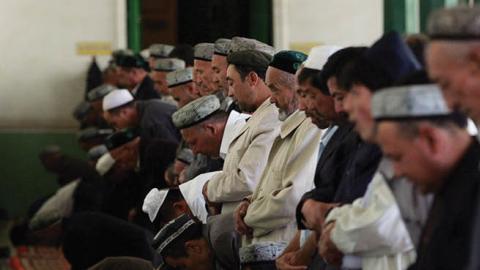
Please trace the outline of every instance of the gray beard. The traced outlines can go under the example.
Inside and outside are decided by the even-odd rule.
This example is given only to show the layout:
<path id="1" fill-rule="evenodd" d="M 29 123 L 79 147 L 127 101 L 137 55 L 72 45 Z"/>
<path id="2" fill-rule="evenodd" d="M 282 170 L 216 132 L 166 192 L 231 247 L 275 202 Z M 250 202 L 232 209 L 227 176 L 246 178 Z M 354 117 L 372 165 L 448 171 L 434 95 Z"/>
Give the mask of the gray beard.
<path id="1" fill-rule="evenodd" d="M 285 121 L 290 115 L 290 114 L 283 110 L 279 110 L 278 120 L 279 119 L 281 121 Z"/>

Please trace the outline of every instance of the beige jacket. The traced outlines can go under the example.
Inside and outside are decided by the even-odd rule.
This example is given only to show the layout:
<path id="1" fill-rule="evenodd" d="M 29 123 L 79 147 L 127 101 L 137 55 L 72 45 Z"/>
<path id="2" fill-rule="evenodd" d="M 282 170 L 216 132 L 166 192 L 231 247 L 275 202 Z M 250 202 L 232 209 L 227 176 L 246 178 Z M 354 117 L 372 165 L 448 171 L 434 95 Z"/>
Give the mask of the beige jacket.
<path id="1" fill-rule="evenodd" d="M 278 108 L 267 99 L 252 115 L 247 122 L 234 137 L 229 147 L 222 171 L 211 178 L 207 185 L 207 196 L 210 201 L 219 203 L 223 203 L 222 213 L 233 212 L 240 201 L 247 196 L 251 195 L 255 189 L 259 181 L 267 162 L 268 155 L 274 140 L 279 133 L 281 123 L 278 118 Z"/>
<path id="2" fill-rule="evenodd" d="M 296 111 L 285 120 L 281 127 L 280 135 L 276 138 L 269 156 L 268 162 L 259 184 L 253 195 L 244 220 L 247 225 L 253 229 L 253 239 L 244 239 L 242 245 L 270 242 L 289 242 L 297 230 L 295 219 L 295 211 L 297 203 L 305 192 L 309 191 L 314 178 L 320 142 L 322 131 L 312 124 L 304 112 Z"/>

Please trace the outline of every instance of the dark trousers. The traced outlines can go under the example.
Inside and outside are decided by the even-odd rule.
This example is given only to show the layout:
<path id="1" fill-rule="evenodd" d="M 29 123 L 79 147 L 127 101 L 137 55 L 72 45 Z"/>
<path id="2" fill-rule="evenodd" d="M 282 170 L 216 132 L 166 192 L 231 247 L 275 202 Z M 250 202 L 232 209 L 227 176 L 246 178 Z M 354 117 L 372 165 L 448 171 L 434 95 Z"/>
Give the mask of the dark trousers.
<path id="1" fill-rule="evenodd" d="M 275 270 L 277 269 L 275 263 L 275 261 L 269 261 L 265 262 L 258 262 L 242 265 L 242 270 Z"/>

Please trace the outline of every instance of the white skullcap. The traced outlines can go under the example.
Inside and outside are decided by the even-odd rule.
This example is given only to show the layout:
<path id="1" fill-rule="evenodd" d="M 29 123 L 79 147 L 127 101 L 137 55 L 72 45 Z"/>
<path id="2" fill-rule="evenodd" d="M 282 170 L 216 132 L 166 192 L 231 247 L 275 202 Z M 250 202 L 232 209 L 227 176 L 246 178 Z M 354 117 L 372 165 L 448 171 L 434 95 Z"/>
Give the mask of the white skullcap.
<path id="1" fill-rule="evenodd" d="M 320 70 L 322 70 L 325 64 L 330 56 L 337 51 L 341 49 L 341 47 L 335 46 L 321 45 L 323 46 L 318 46 L 314 47 L 311 49 L 307 59 L 304 63 L 304 67 L 311 69 Z"/>
<path id="2" fill-rule="evenodd" d="M 133 101 L 134 99 L 131 93 L 126 89 L 117 89 L 119 90 L 114 90 L 104 97 L 102 106 L 104 111 L 106 111 L 114 109 Z"/>
<path id="3" fill-rule="evenodd" d="M 191 180 L 180 185 L 179 188 L 181 193 L 188 205 L 193 215 L 197 218 L 205 225 L 207 220 L 208 215 L 207 211 L 205 207 L 205 201 L 202 192 L 203 187 L 207 181 L 211 179 L 214 175 L 220 173 L 218 171 L 201 174 L 197 176 Z"/>
<path id="4" fill-rule="evenodd" d="M 152 223 L 155 219 L 159 211 L 167 196 L 169 189 L 165 189 L 159 190 L 157 188 L 153 188 L 146 196 L 142 207 L 142 211 L 147 214 L 148 214 L 150 220 Z"/>
<path id="5" fill-rule="evenodd" d="M 116 161 L 113 158 L 110 154 L 111 153 L 107 152 L 99 158 L 96 164 L 96 171 L 102 176 L 104 175 L 112 168 Z"/>

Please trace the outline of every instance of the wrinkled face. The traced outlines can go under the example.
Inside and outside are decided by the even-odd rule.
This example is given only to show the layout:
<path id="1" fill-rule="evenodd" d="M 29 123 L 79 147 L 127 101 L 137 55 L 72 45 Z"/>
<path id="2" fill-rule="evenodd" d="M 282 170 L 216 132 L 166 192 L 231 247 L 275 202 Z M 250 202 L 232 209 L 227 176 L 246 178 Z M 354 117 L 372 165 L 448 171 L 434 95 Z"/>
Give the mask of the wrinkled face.
<path id="1" fill-rule="evenodd" d="M 434 41 L 428 46 L 426 56 L 427 66 L 430 78 L 441 87 L 444 97 L 448 105 L 452 109 L 459 109 L 464 112 L 476 121 L 480 121 L 480 59 L 476 57 L 469 58 L 468 56 L 462 56 L 456 57 L 451 50 L 455 50 L 455 46 L 449 46 L 442 42 L 438 42 Z"/>
<path id="2" fill-rule="evenodd" d="M 320 90 L 315 88 L 311 84 L 309 79 L 307 82 L 303 84 L 302 90 L 305 97 L 301 99 L 304 104 L 305 110 L 306 115 L 311 118 L 312 122 L 318 127 L 322 129 L 328 128 L 332 123 L 336 121 L 338 117 L 335 112 L 333 98 L 329 96 L 323 94 Z"/>
<path id="3" fill-rule="evenodd" d="M 432 173 L 436 170 L 431 161 L 432 154 L 428 145 L 430 142 L 420 136 L 414 137 L 409 137 L 402 135 L 397 124 L 390 121 L 381 121 L 378 125 L 376 138 L 378 143 L 381 147 L 385 157 L 389 159 L 393 164 L 396 177 L 406 177 L 421 189 L 423 193 L 433 192 L 438 184 L 438 178 Z"/>
<path id="4" fill-rule="evenodd" d="M 365 86 L 356 84 L 352 88 L 348 93 L 344 99 L 344 103 L 343 105 L 346 112 L 348 113 L 350 122 L 351 122 L 355 125 L 355 129 L 359 134 L 364 141 L 373 142 L 375 134 L 375 123 L 373 118 L 371 114 L 371 103 L 372 93 Z"/>
<path id="5" fill-rule="evenodd" d="M 297 109 L 298 105 L 298 101 L 295 95 L 294 89 L 287 87 L 281 80 L 281 76 L 294 76 L 289 74 L 281 74 L 285 72 L 273 67 L 268 67 L 266 75 L 266 84 L 270 89 L 272 93 L 270 100 L 273 103 L 279 108 L 279 118 L 282 122 Z"/>
<path id="6" fill-rule="evenodd" d="M 152 79 L 154 83 L 154 87 L 156 91 L 162 95 L 169 95 L 168 87 L 166 79 L 166 72 L 157 71 L 153 71 L 149 74 Z"/>
<path id="7" fill-rule="evenodd" d="M 249 82 L 248 75 L 242 80 L 240 75 L 236 69 L 234 65 L 229 65 L 227 69 L 227 80 L 229 87 L 228 93 L 234 100 L 238 105 L 243 112 L 253 112 L 256 110 L 255 103 L 256 97 L 254 89 L 250 86 Z"/>
<path id="8" fill-rule="evenodd" d="M 308 87 L 309 83 L 310 82 L 298 83 L 298 80 L 296 80 L 296 94 L 298 101 L 298 107 L 300 111 L 306 111 L 307 98 L 306 97 L 306 87 Z"/>
<path id="9" fill-rule="evenodd" d="M 212 77 L 211 61 L 206 61 L 194 59 L 194 72 L 193 76 L 194 78 L 194 82 L 198 90 L 202 96 L 208 95 L 214 91 L 214 89 L 212 83 L 213 80 Z"/>
<path id="10" fill-rule="evenodd" d="M 193 88 L 193 83 L 188 83 L 169 88 L 169 91 L 171 95 L 177 103 L 179 108 L 180 108 L 197 98 L 196 96 L 192 94 Z"/>
<path id="11" fill-rule="evenodd" d="M 213 82 L 215 89 L 221 89 L 226 92 L 227 90 L 228 92 L 228 85 L 226 79 L 226 74 L 228 65 L 226 57 L 221 55 L 214 54 L 212 60 L 211 64 L 212 70 L 212 76 Z"/>
<path id="12" fill-rule="evenodd" d="M 122 129 L 135 126 L 134 120 L 132 116 L 131 108 L 123 108 L 119 110 L 114 112 L 104 112 L 103 115 L 105 119 L 110 125 L 116 129 Z"/>
<path id="13" fill-rule="evenodd" d="M 345 97 L 347 94 L 347 92 L 339 88 L 337 81 L 335 77 L 331 77 L 333 78 L 328 79 L 327 84 L 330 94 L 333 98 L 335 107 L 335 112 L 343 119 L 348 119 L 348 113 L 345 111 L 344 106 L 344 101 Z"/>
<path id="14" fill-rule="evenodd" d="M 204 126 L 201 122 L 200 124 L 181 130 L 182 137 L 184 138 L 185 142 L 189 147 L 195 155 L 198 154 L 203 154 L 212 157 L 217 157 L 219 154 L 220 145 L 216 145 L 214 137 L 213 130 L 204 127 Z"/>

